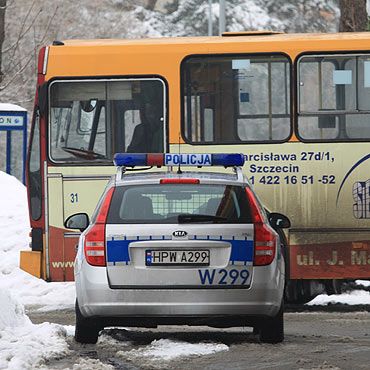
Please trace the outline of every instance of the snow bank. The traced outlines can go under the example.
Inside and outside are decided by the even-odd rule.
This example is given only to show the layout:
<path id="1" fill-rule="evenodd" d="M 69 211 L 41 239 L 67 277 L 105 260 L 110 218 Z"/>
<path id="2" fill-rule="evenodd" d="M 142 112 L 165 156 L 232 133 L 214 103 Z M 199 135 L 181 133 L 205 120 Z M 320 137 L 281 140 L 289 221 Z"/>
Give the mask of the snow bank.
<path id="1" fill-rule="evenodd" d="M 0 322 L 0 369 L 32 369 L 49 358 L 68 354 L 68 346 L 65 338 L 67 334 L 66 330 L 60 325 L 45 323 L 38 325 L 33 325 L 25 313 L 23 304 L 66 305 L 73 307 L 74 299 L 74 283 L 49 284 L 30 275 L 19 268 L 19 251 L 28 248 L 30 226 L 29 226 L 26 188 L 14 177 L 0 171 L 0 234 L 2 238 L 0 245 L 0 305 L 1 309 Z"/>
<path id="2" fill-rule="evenodd" d="M 65 339 L 67 333 L 62 326 L 55 324 L 45 323 L 38 325 L 34 325 L 29 322 L 23 326 L 7 327 L 3 330 L 0 330 L 0 369 L 12 369 L 16 370 L 23 369 L 33 369 L 39 365 L 43 364 L 46 359 L 67 355 L 69 351 L 67 343 Z"/>
<path id="3" fill-rule="evenodd" d="M 356 282 L 358 285 L 362 285 L 366 287 L 369 287 L 370 285 L 370 281 L 368 280 L 356 280 Z"/>
<path id="4" fill-rule="evenodd" d="M 344 293 L 337 295 L 331 295 L 329 296 L 325 294 L 320 295 L 315 298 L 306 305 L 325 305 L 338 303 L 352 305 L 370 305 L 370 293 L 366 291 L 359 290 L 355 290 L 348 293 Z"/>
<path id="5" fill-rule="evenodd" d="M 33 325 L 24 312 L 24 308 L 22 304 L 13 299 L 9 291 L 2 287 L 0 290 L 0 305 L 1 309 L 0 322 L 0 369 L 31 369 L 40 364 L 46 359 L 57 356 L 66 355 L 69 350 L 65 339 L 67 332 L 62 326 L 54 324 L 46 323 L 39 325 Z M 4 281 L 2 277 L 0 284 Z"/>
<path id="6" fill-rule="evenodd" d="M 26 187 L 14 177 L 0 171 L 0 233 L 2 240 L 0 247 L 0 279 L 2 276 L 2 287 L 7 288 L 16 300 L 25 305 L 33 305 L 56 306 L 60 308 L 70 307 L 74 307 L 75 296 L 74 283 L 46 283 L 45 281 L 38 279 L 23 271 L 19 267 L 20 250 L 28 250 L 30 240 L 29 235 L 30 229 L 27 200 Z"/>
<path id="7" fill-rule="evenodd" d="M 25 314 L 23 306 L 18 302 L 14 301 L 9 292 L 4 289 L 0 289 L 0 304 L 1 308 L 0 323 L 0 332 L 4 330 L 5 328 L 10 327 L 15 327 L 25 325 L 31 322 Z M 0 284 L 3 282 L 0 280 Z"/>

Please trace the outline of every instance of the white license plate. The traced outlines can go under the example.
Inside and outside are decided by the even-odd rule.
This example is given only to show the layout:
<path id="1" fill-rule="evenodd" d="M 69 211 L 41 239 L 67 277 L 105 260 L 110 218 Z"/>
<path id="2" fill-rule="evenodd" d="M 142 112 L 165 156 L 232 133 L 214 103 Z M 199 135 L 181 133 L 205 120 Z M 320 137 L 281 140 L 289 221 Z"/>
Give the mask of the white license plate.
<path id="1" fill-rule="evenodd" d="M 203 266 L 209 266 L 210 260 L 210 250 L 146 250 L 146 266 L 159 265 L 180 265 Z"/>

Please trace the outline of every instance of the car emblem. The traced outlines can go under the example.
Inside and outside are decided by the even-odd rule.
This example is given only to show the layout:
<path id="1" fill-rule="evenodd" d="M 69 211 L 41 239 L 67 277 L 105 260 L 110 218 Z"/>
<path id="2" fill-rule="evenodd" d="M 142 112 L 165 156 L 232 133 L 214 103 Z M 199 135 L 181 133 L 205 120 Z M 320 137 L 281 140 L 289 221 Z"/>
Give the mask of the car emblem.
<path id="1" fill-rule="evenodd" d="M 178 230 L 179 231 L 175 231 L 171 234 L 175 237 L 183 237 L 187 236 L 187 232 L 186 231 Z"/>

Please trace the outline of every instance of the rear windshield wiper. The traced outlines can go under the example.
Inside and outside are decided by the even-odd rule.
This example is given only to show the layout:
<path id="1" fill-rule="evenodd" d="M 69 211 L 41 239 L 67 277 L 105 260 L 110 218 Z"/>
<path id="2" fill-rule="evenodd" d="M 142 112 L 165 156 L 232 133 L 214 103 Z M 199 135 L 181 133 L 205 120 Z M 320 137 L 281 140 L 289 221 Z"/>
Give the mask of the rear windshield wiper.
<path id="1" fill-rule="evenodd" d="M 178 223 L 186 223 L 197 222 L 216 221 L 225 221 L 228 219 L 225 217 L 217 216 L 202 214 L 181 214 L 179 215 L 178 216 Z"/>

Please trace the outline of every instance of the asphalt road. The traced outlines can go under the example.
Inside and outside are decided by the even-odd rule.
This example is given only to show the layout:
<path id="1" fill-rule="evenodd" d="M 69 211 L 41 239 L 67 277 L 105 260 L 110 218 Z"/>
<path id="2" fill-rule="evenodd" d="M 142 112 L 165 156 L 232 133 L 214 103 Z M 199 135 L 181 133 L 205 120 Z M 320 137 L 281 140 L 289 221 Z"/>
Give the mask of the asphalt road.
<path id="1" fill-rule="evenodd" d="M 80 345 L 71 337 L 66 338 L 72 353 L 67 357 L 53 360 L 45 364 L 47 369 L 167 369 L 215 370 L 234 369 L 312 370 L 327 369 L 333 370 L 344 369 L 353 370 L 370 369 L 370 311 L 368 306 L 353 306 L 337 305 L 323 308 L 300 306 L 288 306 L 285 315 L 285 342 L 275 345 L 260 343 L 258 337 L 253 334 L 251 328 L 214 329 L 206 327 L 177 327 L 162 326 L 156 329 L 131 328 L 127 329 L 109 329 L 102 332 L 104 339 L 96 345 Z M 157 360 L 140 355 L 151 342 L 160 339 L 167 339 L 192 343 L 214 343 L 225 344 L 229 349 L 211 355 L 193 356 L 169 361 Z M 74 325 L 74 312 L 70 310 L 36 312 L 34 307 L 27 307 L 27 313 L 34 323 L 53 322 L 65 325 Z"/>

